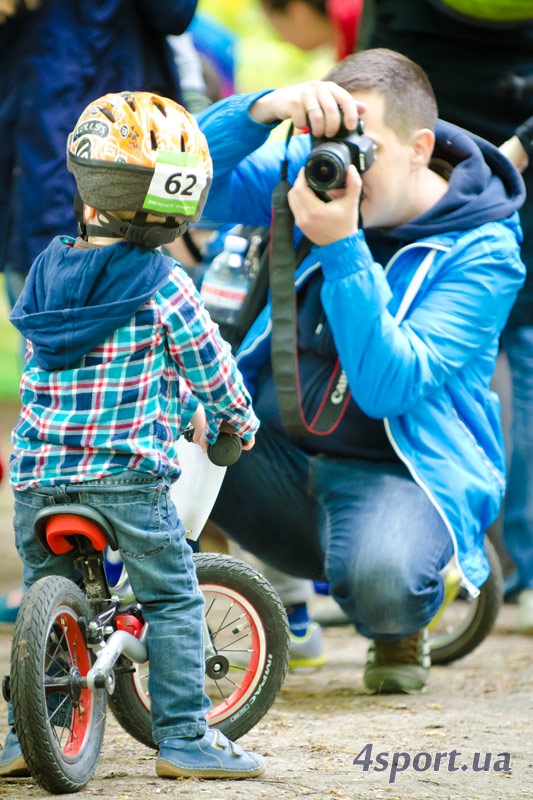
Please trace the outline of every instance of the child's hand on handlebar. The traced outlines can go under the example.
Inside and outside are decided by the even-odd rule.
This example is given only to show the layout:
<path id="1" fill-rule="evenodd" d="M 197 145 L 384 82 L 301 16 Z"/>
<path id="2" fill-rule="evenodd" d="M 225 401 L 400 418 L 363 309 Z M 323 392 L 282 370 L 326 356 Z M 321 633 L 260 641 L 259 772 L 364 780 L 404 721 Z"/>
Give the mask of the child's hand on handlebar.
<path id="1" fill-rule="evenodd" d="M 235 427 L 224 421 L 220 425 L 219 433 L 226 433 L 235 435 L 239 436 L 235 428 Z M 255 437 L 246 440 L 241 438 L 242 448 L 244 450 L 251 450 L 255 443 Z"/>
<path id="2" fill-rule="evenodd" d="M 255 436 L 244 441 L 236 432 L 235 427 L 225 422 L 221 423 L 217 439 L 212 445 L 207 441 L 206 434 L 207 428 L 204 409 L 200 405 L 192 418 L 191 423 L 183 433 L 186 440 L 199 445 L 204 453 L 206 452 L 211 462 L 218 466 L 225 467 L 234 463 L 239 457 L 242 450 L 251 450 L 255 443 Z M 198 424 L 201 429 L 196 429 L 192 424 Z"/>
<path id="3" fill-rule="evenodd" d="M 207 427 L 206 415 L 203 406 L 199 403 L 196 410 L 193 415 L 191 420 L 190 425 L 194 430 L 192 438 L 192 441 L 200 446 L 203 452 L 207 452 L 208 444 L 206 435 Z"/>

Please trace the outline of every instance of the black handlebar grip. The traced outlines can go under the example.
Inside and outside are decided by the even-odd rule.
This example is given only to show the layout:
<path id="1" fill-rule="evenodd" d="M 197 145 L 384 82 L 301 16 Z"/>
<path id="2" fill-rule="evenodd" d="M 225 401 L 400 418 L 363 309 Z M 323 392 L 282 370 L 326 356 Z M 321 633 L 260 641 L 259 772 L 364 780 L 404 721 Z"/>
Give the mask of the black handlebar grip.
<path id="1" fill-rule="evenodd" d="M 229 433 L 221 432 L 213 445 L 209 444 L 207 451 L 208 456 L 212 463 L 222 467 L 231 465 L 237 461 L 241 454 L 242 450 L 242 442 L 239 436 Z"/>

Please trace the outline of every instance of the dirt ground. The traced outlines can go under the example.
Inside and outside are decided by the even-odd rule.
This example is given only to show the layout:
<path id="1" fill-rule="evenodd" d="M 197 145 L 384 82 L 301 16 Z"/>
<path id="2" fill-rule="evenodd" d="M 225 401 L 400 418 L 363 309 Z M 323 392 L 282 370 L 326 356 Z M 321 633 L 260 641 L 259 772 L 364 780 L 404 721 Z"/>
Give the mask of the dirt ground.
<path id="1" fill-rule="evenodd" d="M 174 798 L 204 797 L 208 800 L 231 798 L 290 800 L 294 798 L 356 800 L 466 800 L 498 798 L 517 800 L 533 796 L 533 640 L 513 633 L 514 606 L 504 606 L 492 635 L 474 653 L 446 667 L 433 667 L 427 691 L 417 696 L 370 696 L 361 685 L 367 643 L 349 627 L 329 628 L 324 631 L 329 660 L 322 669 L 291 671 L 274 706 L 260 724 L 240 741 L 244 746 L 266 755 L 267 771 L 261 778 L 243 781 L 160 780 L 155 774 L 155 753 L 134 742 L 108 714 L 107 732 L 97 772 L 87 787 L 75 796 L 112 800 L 143 799 L 162 794 Z M 12 540 L 10 495 L 5 482 L 0 485 L 0 594 L 18 584 L 20 568 Z M 0 799 L 33 800 L 49 796 L 30 779 L 0 779 Z M 8 672 L 11 626 L 0 626 L 0 676 Z M 18 410 L 14 405 L 0 409 L 4 458 L 9 447 L 4 438 Z M 0 699 L 0 742 L 7 731 L 6 706 Z M 352 763 L 362 749 L 372 758 L 372 764 Z"/>
<path id="2" fill-rule="evenodd" d="M 163 795 L 175 798 L 204 797 L 208 800 L 231 798 L 290 800 L 302 797 L 312 800 L 340 799 L 389 800 L 504 798 L 511 800 L 533 796 L 533 651 L 531 640 L 512 633 L 513 606 L 504 608 L 495 631 L 473 654 L 447 667 L 433 667 L 428 689 L 419 696 L 369 696 L 360 684 L 367 644 L 347 627 L 325 630 L 329 664 L 319 669 L 290 672 L 278 699 L 262 722 L 241 740 L 242 745 L 266 755 L 267 770 L 263 777 L 245 781 L 162 780 L 155 776 L 153 753 L 124 734 L 109 714 L 102 756 L 94 778 L 77 796 L 97 797 L 103 800 L 123 800 Z M 15 800 L 34 800 L 48 795 L 32 781 L 25 779 L 0 779 L 0 797 Z M 0 632 L 0 673 L 6 672 L 9 647 L 9 631 Z M 372 745 L 373 764 L 366 770 L 352 761 L 367 745 Z M 7 731 L 5 705 L 0 708 L 0 736 Z M 473 765 L 481 769 L 487 760 L 488 771 L 474 772 Z M 404 753 L 393 764 L 393 752 Z M 511 771 L 494 771 L 494 765 Z"/>

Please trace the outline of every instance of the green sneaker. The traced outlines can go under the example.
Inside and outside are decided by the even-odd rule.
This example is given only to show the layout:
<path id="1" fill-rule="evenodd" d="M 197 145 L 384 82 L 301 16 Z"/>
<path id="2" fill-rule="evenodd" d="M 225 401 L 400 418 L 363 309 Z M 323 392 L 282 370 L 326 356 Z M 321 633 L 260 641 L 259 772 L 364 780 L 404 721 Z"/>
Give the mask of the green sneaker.
<path id="1" fill-rule="evenodd" d="M 431 662 L 427 627 L 415 634 L 402 640 L 391 642 L 371 642 L 368 652 L 363 681 L 366 688 L 376 693 L 405 693 L 418 692 L 425 688 L 428 679 Z"/>

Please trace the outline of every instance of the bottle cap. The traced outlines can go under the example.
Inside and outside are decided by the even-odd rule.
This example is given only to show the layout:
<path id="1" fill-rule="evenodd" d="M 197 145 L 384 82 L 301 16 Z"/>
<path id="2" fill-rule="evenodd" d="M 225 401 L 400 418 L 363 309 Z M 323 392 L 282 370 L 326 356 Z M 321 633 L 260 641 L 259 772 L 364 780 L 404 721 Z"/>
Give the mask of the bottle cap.
<path id="1" fill-rule="evenodd" d="M 247 238 L 231 234 L 228 234 L 225 239 L 224 247 L 227 250 L 238 253 L 244 253 L 247 249 L 249 243 Z"/>

